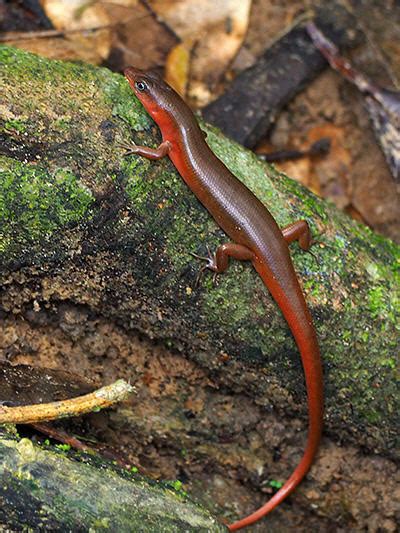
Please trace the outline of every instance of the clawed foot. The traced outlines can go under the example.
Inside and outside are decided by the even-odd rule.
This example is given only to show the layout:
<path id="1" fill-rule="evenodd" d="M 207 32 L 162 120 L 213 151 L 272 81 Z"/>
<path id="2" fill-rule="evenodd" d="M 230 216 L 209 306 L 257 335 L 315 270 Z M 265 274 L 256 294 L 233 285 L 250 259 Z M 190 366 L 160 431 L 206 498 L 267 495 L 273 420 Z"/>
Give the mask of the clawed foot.
<path id="1" fill-rule="evenodd" d="M 207 269 L 213 271 L 213 284 L 215 285 L 217 277 L 218 272 L 216 271 L 214 254 L 213 255 L 208 246 L 207 247 L 207 256 L 201 256 L 195 253 L 191 252 L 189 253 L 198 260 L 205 261 L 204 265 L 200 267 L 199 271 L 196 277 L 195 286 L 197 288 L 201 280 L 204 273 Z"/>
<path id="2" fill-rule="evenodd" d="M 304 250 L 312 256 L 319 266 L 321 263 L 318 257 L 309 249 L 308 250 Z M 319 241 L 312 241 L 310 245 L 311 246 L 317 243 Z"/>
<path id="3" fill-rule="evenodd" d="M 320 239 L 321 238 L 315 239 L 313 238 L 310 243 L 310 248 L 316 245 L 318 245 L 322 248 L 328 248 L 332 250 L 333 250 L 333 246 L 330 245 Z M 311 252 L 309 251 L 311 250 L 307 250 L 316 260 L 319 265 L 321 263 L 320 262 L 316 256 L 316 255 Z M 325 234 L 326 230 L 326 228 L 325 228 L 318 233 L 318 237 L 320 237 Z"/>
<path id="4" fill-rule="evenodd" d="M 117 145 L 118 147 L 126 150 L 126 153 L 125 151 L 124 156 L 128 156 L 131 155 L 136 154 L 138 150 L 138 146 L 133 142 L 129 143 L 122 142 L 118 142 Z"/>
<path id="5" fill-rule="evenodd" d="M 315 247 L 313 246 L 318 245 L 322 248 L 329 248 L 333 250 L 333 247 L 318 239 L 312 239 L 310 243 L 310 248 Z M 310 253 L 317 263 L 320 266 L 321 262 L 315 253 L 314 253 L 309 249 L 304 251 Z M 324 231 L 320 233 L 321 236 L 324 232 Z"/>

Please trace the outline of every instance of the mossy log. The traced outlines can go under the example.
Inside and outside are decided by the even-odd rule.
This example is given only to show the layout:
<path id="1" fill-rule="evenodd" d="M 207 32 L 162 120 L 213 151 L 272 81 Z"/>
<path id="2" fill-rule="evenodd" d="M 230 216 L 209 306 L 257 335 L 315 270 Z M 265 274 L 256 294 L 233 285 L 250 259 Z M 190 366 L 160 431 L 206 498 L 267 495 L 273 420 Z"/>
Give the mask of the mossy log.
<path id="1" fill-rule="evenodd" d="M 304 380 L 298 352 L 284 318 L 250 265 L 235 261 L 214 286 L 211 276 L 204 276 L 199 286 L 195 286 L 199 265 L 190 253 L 206 254 L 206 246 L 213 248 L 227 239 L 191 193 L 167 159 L 155 163 L 136 156 L 125 157 L 118 143 L 132 139 L 138 143 L 155 145 L 161 140 L 157 128 L 136 100 L 124 78 L 105 69 L 48 60 L 7 47 L 0 47 L 0 308 L 3 318 L 20 316 L 33 307 L 47 308 L 66 302 L 85 307 L 130 331 L 165 344 L 174 353 L 183 354 L 224 386 L 255 401 L 263 409 L 274 409 L 283 417 L 300 416 L 306 428 L 307 411 L 304 396 Z M 398 345 L 398 246 L 356 222 L 219 133 L 209 125 L 203 124 L 210 147 L 242 181 L 267 205 L 281 227 L 297 219 L 307 219 L 318 242 L 311 256 L 292 244 L 292 256 L 316 325 L 323 359 L 326 400 L 326 431 L 331 437 L 388 457 L 395 457 L 399 410 L 395 374 Z M 175 436 L 178 442 L 187 429 L 178 427 Z"/>
<path id="2" fill-rule="evenodd" d="M 220 532 L 227 531 L 226 527 L 219 523 L 204 509 L 190 501 L 184 492 L 177 490 L 171 485 L 152 482 L 135 473 L 125 471 L 83 453 L 74 458 L 74 454 L 35 445 L 27 438 L 20 439 L 0 431 L 0 477 L 2 487 L 0 493 L 0 522 L 18 531 L 28 529 L 38 531 L 107 531 L 159 533 L 180 532 Z"/>

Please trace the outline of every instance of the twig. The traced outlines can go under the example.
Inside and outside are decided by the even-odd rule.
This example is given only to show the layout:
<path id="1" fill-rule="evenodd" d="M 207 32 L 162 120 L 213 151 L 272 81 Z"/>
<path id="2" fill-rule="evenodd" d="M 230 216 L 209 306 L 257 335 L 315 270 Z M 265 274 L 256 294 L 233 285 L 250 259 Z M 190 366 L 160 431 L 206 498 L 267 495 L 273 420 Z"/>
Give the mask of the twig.
<path id="1" fill-rule="evenodd" d="M 30 427 L 43 434 L 61 443 L 66 444 L 75 450 L 77 450 L 93 454 L 98 454 L 115 462 L 123 468 L 129 469 L 132 465 L 121 457 L 115 450 L 106 446 L 97 443 L 93 446 L 90 446 L 84 442 L 82 437 L 78 438 L 71 435 L 61 428 L 60 427 L 56 427 L 50 423 L 44 422 L 40 423 L 29 424 Z"/>
<path id="2" fill-rule="evenodd" d="M 130 17 L 123 22 L 119 21 L 113 23 L 86 28 L 62 29 L 53 29 L 22 32 L 15 31 L 0 33 L 0 42 L 18 41 L 29 40 L 44 38 L 60 37 L 72 34 L 81 33 L 83 34 L 105 29 L 114 29 L 118 26 L 126 26 L 132 21 L 137 22 L 143 19 L 153 16 L 152 12 L 139 17 Z M 161 22 L 157 20 L 160 24 Z"/>
<path id="3" fill-rule="evenodd" d="M 101 388 L 91 393 L 74 398 L 50 403 L 29 405 L 14 407 L 10 407 L 0 406 L 0 424 L 8 423 L 21 424 L 27 424 L 53 420 L 68 417 L 81 415 L 90 412 L 99 410 L 110 406 L 125 399 L 130 393 L 134 392 L 134 388 L 125 381 L 121 379 L 110 385 Z"/>
<path id="4" fill-rule="evenodd" d="M 63 30 L 54 29 L 37 31 L 23 32 L 6 32 L 2 35 L 0 35 L 0 42 L 4 42 L 25 40 L 29 40 L 41 38 L 58 37 L 68 34 L 81 33 L 88 33 L 96 31 L 103 29 L 109 29 L 114 26 L 111 24 L 90 28 L 72 29 L 61 29 Z"/>

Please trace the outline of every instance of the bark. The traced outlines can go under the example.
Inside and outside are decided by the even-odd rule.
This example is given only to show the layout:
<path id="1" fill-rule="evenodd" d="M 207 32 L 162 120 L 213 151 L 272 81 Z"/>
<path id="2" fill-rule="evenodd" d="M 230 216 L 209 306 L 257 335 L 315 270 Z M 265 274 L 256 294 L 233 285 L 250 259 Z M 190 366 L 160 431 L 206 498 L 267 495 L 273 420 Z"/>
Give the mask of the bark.
<path id="1" fill-rule="evenodd" d="M 268 132 L 282 109 L 326 67 L 326 61 L 310 40 L 303 22 L 293 27 L 272 44 L 258 59 L 256 63 L 239 74 L 223 94 L 203 109 L 203 115 L 207 121 L 219 127 L 224 134 L 247 147 L 254 147 Z M 338 46 L 354 47 L 360 44 L 361 34 L 356 29 L 356 18 L 339 2 L 324 3 L 317 9 L 315 23 Z"/>
<path id="2" fill-rule="evenodd" d="M 158 131 L 135 98 L 123 77 L 103 69 L 47 60 L 7 47 L 0 47 L 0 223 L 0 313 L 5 324 L 10 319 L 45 325 L 69 331 L 70 323 L 57 324 L 43 315 L 54 316 L 66 303 L 79 311 L 121 326 L 123 330 L 166 345 L 173 354 L 185 358 L 203 372 L 205 384 L 213 380 L 213 389 L 228 390 L 243 403 L 249 401 L 262 413 L 275 411 L 288 427 L 292 416 L 300 417 L 305 430 L 307 417 L 302 371 L 297 349 L 284 319 L 250 265 L 237 262 L 214 285 L 210 276 L 204 276 L 199 286 L 195 286 L 199 265 L 190 252 L 206 255 L 206 244 L 212 248 L 227 239 L 178 176 L 170 161 L 151 162 L 135 156 L 124 158 L 118 143 L 132 138 L 138 143 L 156 145 L 160 140 Z M 316 325 L 323 358 L 326 401 L 326 433 L 361 450 L 395 457 L 399 407 L 396 403 L 395 356 L 398 345 L 398 281 L 396 277 L 397 246 L 352 220 L 293 181 L 257 159 L 255 155 L 223 137 L 217 130 L 203 123 L 209 145 L 234 173 L 265 202 L 281 227 L 297 219 L 306 219 L 319 242 L 308 255 L 293 244 L 293 259 Z M 218 437 L 206 431 L 197 417 L 185 418 L 187 397 L 183 392 L 176 402 L 178 424 L 160 429 L 159 438 L 177 450 L 190 431 L 202 456 L 224 465 L 230 464 L 218 454 Z M 130 405 L 116 414 L 116 419 L 135 420 L 145 433 L 146 427 Z M 224 429 L 234 441 L 241 433 L 241 422 L 231 418 Z M 12 355 L 17 342 L 2 337 L 3 354 Z"/>
<path id="3" fill-rule="evenodd" d="M 0 476 L 2 483 L 0 494 L 0 523 L 19 531 L 32 528 L 36 531 L 96 531 L 104 529 L 111 531 L 175 532 L 186 531 L 221 532 L 227 530 L 206 511 L 189 500 L 183 491 L 176 490 L 173 486 L 149 481 L 139 475 L 119 469 L 92 456 L 83 454 L 74 458 L 74 454 L 35 445 L 27 438 L 20 439 L 5 433 L 0 433 Z"/>

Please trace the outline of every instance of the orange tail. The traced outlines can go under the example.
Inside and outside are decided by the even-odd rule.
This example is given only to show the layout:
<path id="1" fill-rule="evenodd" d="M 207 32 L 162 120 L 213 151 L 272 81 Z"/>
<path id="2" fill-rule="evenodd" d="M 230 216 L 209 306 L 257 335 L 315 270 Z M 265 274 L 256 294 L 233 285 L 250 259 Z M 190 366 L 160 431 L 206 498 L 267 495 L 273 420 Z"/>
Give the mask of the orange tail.
<path id="1" fill-rule="evenodd" d="M 250 525 L 256 522 L 269 513 L 276 507 L 294 490 L 304 477 L 311 466 L 315 457 L 321 437 L 323 413 L 323 394 L 322 367 L 319 353 L 319 349 L 311 317 L 306 305 L 300 286 L 295 295 L 291 295 L 291 301 L 287 300 L 287 295 L 276 285 L 271 287 L 270 279 L 266 279 L 263 270 L 255 265 L 268 288 L 280 307 L 294 336 L 299 349 L 305 374 L 309 415 L 309 423 L 307 443 L 302 459 L 290 477 L 275 495 L 256 511 L 242 519 L 228 526 L 229 531 L 235 531 Z"/>

